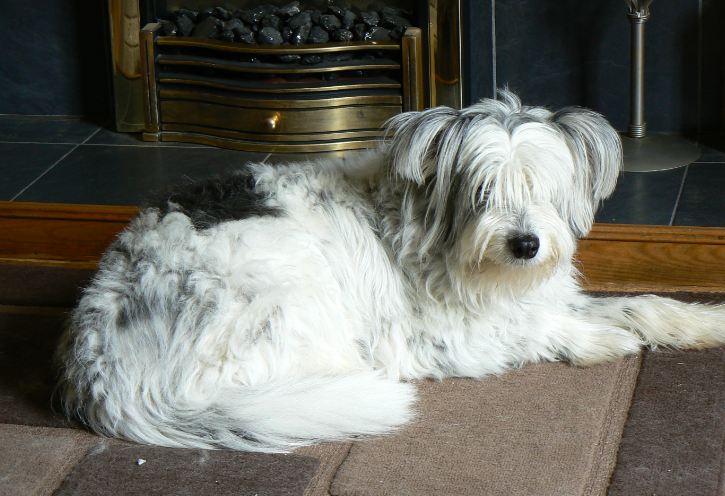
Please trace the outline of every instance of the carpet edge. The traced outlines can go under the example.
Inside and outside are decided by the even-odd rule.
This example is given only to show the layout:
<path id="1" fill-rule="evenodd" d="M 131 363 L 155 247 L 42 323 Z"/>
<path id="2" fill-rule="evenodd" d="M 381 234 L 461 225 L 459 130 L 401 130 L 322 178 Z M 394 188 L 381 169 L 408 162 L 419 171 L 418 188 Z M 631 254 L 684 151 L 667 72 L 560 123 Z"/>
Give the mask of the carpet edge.
<path id="1" fill-rule="evenodd" d="M 584 486 L 582 495 L 605 495 L 617 462 L 619 448 L 634 395 L 642 362 L 642 353 L 638 354 L 626 357 L 620 362 L 608 405 L 608 409 L 602 424 L 602 430 L 597 444 L 598 449 L 594 449 L 592 463 L 589 473 L 589 477 Z"/>

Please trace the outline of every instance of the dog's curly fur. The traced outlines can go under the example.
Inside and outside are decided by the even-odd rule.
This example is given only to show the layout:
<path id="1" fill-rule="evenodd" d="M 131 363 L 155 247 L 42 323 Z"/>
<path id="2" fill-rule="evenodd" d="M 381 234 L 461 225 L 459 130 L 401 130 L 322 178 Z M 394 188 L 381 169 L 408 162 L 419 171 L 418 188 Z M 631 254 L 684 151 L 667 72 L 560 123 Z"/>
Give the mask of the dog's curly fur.
<path id="1" fill-rule="evenodd" d="M 581 293 L 572 261 L 577 238 L 589 232 L 598 203 L 612 192 L 620 169 L 621 149 L 617 134 L 598 113 L 576 108 L 556 112 L 523 106 L 513 94 L 503 91 L 499 100 L 486 100 L 460 111 L 442 107 L 395 117 L 388 123 L 388 139 L 377 151 L 351 159 L 281 165 L 251 164 L 225 179 L 194 185 L 165 199 L 161 206 L 146 208 L 109 248 L 91 285 L 85 291 L 59 348 L 65 410 L 99 433 L 159 445 L 282 451 L 313 442 L 389 431 L 412 419 L 415 393 L 409 379 L 498 374 L 530 362 L 560 360 L 586 366 L 637 352 L 642 346 L 695 348 L 725 344 L 725 309 L 721 306 L 688 305 L 660 297 L 594 298 Z"/>

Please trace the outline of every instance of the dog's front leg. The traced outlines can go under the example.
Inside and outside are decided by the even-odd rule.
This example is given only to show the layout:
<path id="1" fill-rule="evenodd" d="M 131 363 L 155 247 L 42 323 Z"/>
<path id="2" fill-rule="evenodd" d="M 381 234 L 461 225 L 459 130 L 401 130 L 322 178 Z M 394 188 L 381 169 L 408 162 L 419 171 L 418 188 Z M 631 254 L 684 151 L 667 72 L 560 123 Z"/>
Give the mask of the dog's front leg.
<path id="1" fill-rule="evenodd" d="M 593 320 L 624 329 L 640 338 L 643 344 L 652 348 L 663 347 L 681 349 L 698 349 L 725 345 L 725 305 L 715 305 L 691 303 L 684 303 L 673 299 L 651 295 L 643 296 L 626 297 L 593 298 L 589 300 L 588 311 Z"/>
<path id="2" fill-rule="evenodd" d="M 696 349 L 725 345 L 725 305 L 688 304 L 667 298 L 648 295 L 635 297 L 593 298 L 587 299 L 585 304 L 574 307 L 552 319 L 557 323 L 548 335 L 551 348 L 558 359 L 563 359 L 577 365 L 588 365 L 611 360 L 636 352 L 641 347 L 657 348 Z"/>
<path id="3" fill-rule="evenodd" d="M 593 320 L 590 315 L 578 312 L 573 314 L 560 314 L 552 318 L 551 323 L 547 330 L 545 343 L 537 342 L 540 347 L 537 353 L 541 359 L 565 361 L 578 366 L 587 366 L 615 360 L 624 356 L 638 352 L 644 344 L 638 336 L 619 327 L 609 325 Z"/>

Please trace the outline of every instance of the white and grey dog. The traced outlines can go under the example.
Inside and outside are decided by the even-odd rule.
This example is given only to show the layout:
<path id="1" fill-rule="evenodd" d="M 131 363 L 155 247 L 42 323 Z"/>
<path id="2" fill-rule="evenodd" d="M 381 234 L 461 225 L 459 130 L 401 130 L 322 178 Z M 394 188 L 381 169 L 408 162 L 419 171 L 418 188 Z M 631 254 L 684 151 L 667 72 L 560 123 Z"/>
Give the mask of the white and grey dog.
<path id="1" fill-rule="evenodd" d="M 388 139 L 378 151 L 351 159 L 281 165 L 251 164 L 221 181 L 194 184 L 170 196 L 157 207 L 143 210 L 106 252 L 95 279 L 83 294 L 59 349 L 65 410 L 99 433 L 157 445 L 283 451 L 314 442 L 389 431 L 412 419 L 415 393 L 411 378 L 484 377 L 532 362 L 562 360 L 586 366 L 637 352 L 642 347 L 698 348 L 725 344 L 725 307 L 689 305 L 658 297 L 596 298 L 581 293 L 572 261 L 577 238 L 589 232 L 598 203 L 613 191 L 621 164 L 619 137 L 601 115 L 576 107 L 553 113 L 545 109 L 522 106 L 516 95 L 503 91 L 500 100 L 486 100 L 460 111 L 443 107 L 399 115 L 388 123 Z"/>

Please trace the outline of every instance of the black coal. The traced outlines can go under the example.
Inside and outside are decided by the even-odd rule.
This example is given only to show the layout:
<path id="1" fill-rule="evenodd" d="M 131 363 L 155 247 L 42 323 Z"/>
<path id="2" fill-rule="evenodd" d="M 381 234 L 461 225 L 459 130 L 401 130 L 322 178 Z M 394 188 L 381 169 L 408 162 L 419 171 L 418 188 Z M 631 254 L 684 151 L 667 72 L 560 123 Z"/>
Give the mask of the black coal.
<path id="1" fill-rule="evenodd" d="M 378 11 L 374 10 L 357 12 L 335 5 L 329 5 L 323 9 L 309 9 L 301 6 L 299 1 L 294 1 L 280 7 L 266 4 L 249 9 L 231 11 L 223 7 L 214 7 L 199 11 L 181 8 L 160 19 L 162 36 L 188 36 L 205 39 L 213 39 L 243 43 L 275 46 L 284 45 L 299 45 L 354 41 L 384 41 L 401 39 L 406 29 L 412 25 L 408 13 L 401 9 L 385 7 Z"/>

